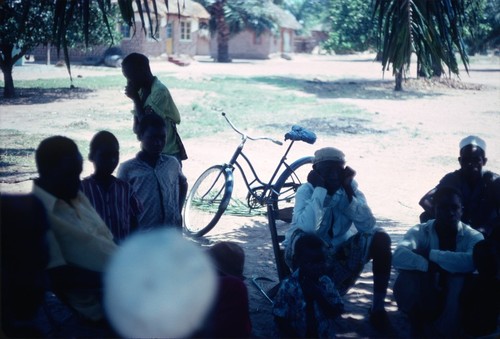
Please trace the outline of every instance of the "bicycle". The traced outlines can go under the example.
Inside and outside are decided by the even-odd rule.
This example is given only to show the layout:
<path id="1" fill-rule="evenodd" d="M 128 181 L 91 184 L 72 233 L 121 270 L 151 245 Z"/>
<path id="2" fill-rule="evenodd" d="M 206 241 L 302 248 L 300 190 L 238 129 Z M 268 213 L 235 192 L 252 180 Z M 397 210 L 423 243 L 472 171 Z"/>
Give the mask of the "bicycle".
<path id="1" fill-rule="evenodd" d="M 300 168 L 313 162 L 313 156 L 308 156 L 300 158 L 290 164 L 286 162 L 287 156 L 295 141 L 302 141 L 312 144 L 316 141 L 316 135 L 306 129 L 296 125 L 292 126 L 292 130 L 285 134 L 285 140 L 291 140 L 291 142 L 283 155 L 269 181 L 265 183 L 260 179 L 249 158 L 243 152 L 244 145 L 249 140 L 253 141 L 264 140 L 270 141 L 278 145 L 284 145 L 281 141 L 266 137 L 251 137 L 237 129 L 223 111 L 222 115 L 233 130 L 241 136 L 241 141 L 231 157 L 228 163 L 212 166 L 203 172 L 195 182 L 187 197 L 183 211 L 184 229 L 187 234 L 196 237 L 200 237 L 212 230 L 226 210 L 233 194 L 234 184 L 234 169 L 238 168 L 248 191 L 247 196 L 247 204 L 250 210 L 272 204 L 277 213 L 278 219 L 290 223 L 292 214 L 295 192 L 302 183 L 297 172 Z M 238 160 L 242 158 L 251 172 L 252 177 L 249 177 Z M 278 178 L 282 166 L 284 168 Z"/>

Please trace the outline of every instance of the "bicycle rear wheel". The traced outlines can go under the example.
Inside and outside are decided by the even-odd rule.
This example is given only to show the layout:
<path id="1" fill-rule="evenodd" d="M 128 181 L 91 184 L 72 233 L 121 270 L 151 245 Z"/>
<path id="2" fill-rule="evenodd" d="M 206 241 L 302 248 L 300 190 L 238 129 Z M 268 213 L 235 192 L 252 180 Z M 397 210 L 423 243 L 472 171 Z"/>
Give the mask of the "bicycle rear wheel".
<path id="1" fill-rule="evenodd" d="M 227 207 L 232 193 L 233 183 L 232 174 L 231 170 L 221 165 L 217 165 L 209 168 L 197 179 L 187 197 L 183 212 L 184 228 L 185 232 L 190 235 L 196 237 L 201 237 L 212 229 L 217 223 Z"/>
<path id="2" fill-rule="evenodd" d="M 276 219 L 281 220 L 285 222 L 290 223 L 292 219 L 293 210 L 295 203 L 295 195 L 297 190 L 302 183 L 306 182 L 308 174 L 312 170 L 313 156 L 301 158 L 292 163 L 281 175 L 276 182 L 275 187 L 275 192 L 273 195 L 273 201 L 274 208 L 277 213 Z"/>

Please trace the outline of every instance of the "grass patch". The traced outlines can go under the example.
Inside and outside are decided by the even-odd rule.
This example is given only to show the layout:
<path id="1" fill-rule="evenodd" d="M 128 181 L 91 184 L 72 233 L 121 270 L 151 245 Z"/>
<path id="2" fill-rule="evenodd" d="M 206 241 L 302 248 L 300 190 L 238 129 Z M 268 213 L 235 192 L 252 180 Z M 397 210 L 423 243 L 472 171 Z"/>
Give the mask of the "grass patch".
<path id="1" fill-rule="evenodd" d="M 179 131 L 183 138 L 191 138 L 209 136 L 223 132 L 231 132 L 230 128 L 222 118 L 220 112 L 225 111 L 236 126 L 251 135 L 269 135 L 282 136 L 296 123 L 319 133 L 331 133 L 322 126 L 336 125 L 340 121 L 361 119 L 368 124 L 372 118 L 364 111 L 352 105 L 342 103 L 331 98 L 325 98 L 312 91 L 308 81 L 289 77 L 261 76 L 256 77 L 216 76 L 191 79 L 180 79 L 165 73 L 158 73 L 159 79 L 167 85 L 172 92 L 182 93 L 182 97 L 174 98 L 181 113 L 182 123 L 179 127 Z M 68 78 L 60 78 L 44 80 L 15 81 L 16 89 L 25 89 L 25 95 L 4 103 L 12 105 L 26 105 L 28 110 L 30 106 L 64 101 L 70 109 L 71 119 L 66 119 L 59 127 L 57 116 L 50 117 L 53 129 L 80 135 L 75 141 L 84 157 L 88 154 L 88 144 L 93 131 L 99 129 L 107 129 L 114 133 L 120 141 L 123 151 L 136 151 L 129 148 L 137 146 L 134 135 L 128 128 L 132 125 L 130 113 L 126 110 L 132 109 L 132 103 L 127 100 L 120 106 L 109 107 L 107 102 L 96 103 L 92 93 L 99 90 L 110 90 L 123 88 L 125 81 L 122 75 L 111 75 L 75 78 L 73 83 L 77 88 L 73 90 L 68 89 Z M 37 146 L 31 140 L 41 140 L 50 135 L 37 135 L 11 130 L 0 130 L 0 140 L 5 150 L 27 150 L 25 151 L 3 151 L 1 169 L 4 173 L 7 166 L 29 167 L 30 172 L 34 167 L 33 153 Z M 88 98 L 95 101 L 89 101 L 89 105 L 80 104 Z M 73 105 L 72 100 L 80 100 L 78 105 Z M 341 133 L 350 133 L 347 127 Z M 130 118 L 130 124 L 126 123 Z"/>

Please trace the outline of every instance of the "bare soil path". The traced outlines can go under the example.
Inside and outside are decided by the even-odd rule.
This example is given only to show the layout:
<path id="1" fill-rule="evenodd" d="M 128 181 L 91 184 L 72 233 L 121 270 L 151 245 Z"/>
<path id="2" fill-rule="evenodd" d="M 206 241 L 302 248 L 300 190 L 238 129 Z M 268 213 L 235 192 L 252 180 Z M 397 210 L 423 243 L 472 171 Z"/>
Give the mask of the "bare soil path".
<path id="1" fill-rule="evenodd" d="M 241 76 L 268 75 L 283 75 L 308 80 L 310 84 L 308 91 L 296 95 L 314 95 L 323 100 L 332 100 L 351 104 L 369 112 L 371 119 L 363 120 L 307 121 L 319 135 L 316 145 L 297 145 L 291 157 L 312 154 L 315 149 L 325 146 L 335 146 L 345 151 L 349 165 L 357 171 L 357 180 L 379 222 L 391 234 L 394 246 L 405 231 L 417 222 L 420 211 L 418 200 L 429 189 L 434 186 L 444 174 L 457 168 L 458 142 L 466 135 L 477 134 L 487 141 L 488 169 L 500 173 L 500 59 L 496 57 L 484 57 L 473 61 L 469 75 L 462 71 L 462 81 L 448 79 L 445 83 L 416 80 L 410 76 L 403 93 L 392 92 L 393 82 L 389 72 L 383 79 L 380 65 L 372 61 L 374 55 L 340 56 L 297 56 L 291 61 L 276 59 L 265 61 L 236 61 L 230 64 L 218 64 L 203 60 L 193 61 L 190 66 L 182 67 L 159 61 L 152 64 L 154 72 L 168 72 L 186 80 L 223 74 L 233 74 Z M 90 140 L 95 131 L 113 125 L 130 126 L 130 103 L 121 92 L 114 90 L 100 90 L 96 92 L 42 93 L 36 101 L 30 96 L 24 101 L 0 101 L 0 148 L 8 146 L 8 131 L 20 131 L 32 134 L 36 146 L 38 132 L 61 134 L 78 139 Z M 220 240 L 235 240 L 246 250 L 247 260 L 245 272 L 246 277 L 265 276 L 277 281 L 270 238 L 265 217 L 224 216 L 214 230 L 199 242 L 206 244 Z M 226 161 L 239 141 L 229 130 L 209 137 L 185 139 L 190 158 L 183 165 L 190 184 L 208 166 Z M 339 322 L 339 337 L 381 337 L 369 325 L 366 318 L 371 299 L 371 268 L 368 264 L 362 277 L 346 298 L 347 311 Z M 254 334 L 257 338 L 274 336 L 271 314 L 271 305 L 248 280 Z M 260 170 L 270 172 L 275 164 L 273 160 L 283 152 L 282 147 L 256 144 L 247 146 L 248 153 L 256 159 Z M 67 76 L 65 70 L 43 65 L 26 65 L 15 70 L 14 79 L 32 79 Z M 390 290 L 387 300 L 389 314 L 395 328 L 394 337 L 408 337 L 408 328 L 404 317 L 398 312 Z M 86 76 L 120 74 L 119 70 L 74 66 L 73 76 Z M 32 188 L 29 181 L 16 182 L 11 178 L 0 183 L 1 192 L 27 192 Z M 195 102 L 198 93 L 172 89 L 174 100 L 179 103 Z M 132 157 L 138 148 L 137 142 L 129 137 L 122 145 L 122 160 Z M 11 171 L 20 181 L 35 175 L 24 169 L 14 169 L 0 166 L 2 172 Z M 290 125 L 302 120 L 300 116 L 290 116 Z M 87 175 L 93 170 L 87 161 L 83 175 Z"/>

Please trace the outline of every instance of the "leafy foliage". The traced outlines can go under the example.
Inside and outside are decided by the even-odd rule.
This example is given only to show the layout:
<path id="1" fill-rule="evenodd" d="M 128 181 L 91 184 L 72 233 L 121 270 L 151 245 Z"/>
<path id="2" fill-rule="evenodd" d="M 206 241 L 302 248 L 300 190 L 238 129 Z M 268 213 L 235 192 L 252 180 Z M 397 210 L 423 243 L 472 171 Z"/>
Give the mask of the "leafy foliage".
<path id="1" fill-rule="evenodd" d="M 259 34 L 267 30 L 277 32 L 277 27 L 276 20 L 270 7 L 270 1 L 254 0 L 200 0 L 199 2 L 207 9 L 211 16 L 209 24 L 210 31 L 217 34 L 218 51 L 217 62 L 229 62 L 228 43 L 229 39 L 234 35 L 248 28 L 250 28 Z"/>
<path id="2" fill-rule="evenodd" d="M 73 20 L 68 27 L 67 33 L 66 35 L 68 43 L 68 47 L 73 48 L 90 48 L 94 45 L 101 45 L 110 44 L 113 42 L 120 41 L 121 35 L 116 29 L 112 29 L 110 32 L 104 23 L 103 14 L 96 3 L 91 3 L 89 10 L 88 35 L 85 35 L 84 20 Z M 118 10 L 117 5 L 112 5 L 107 13 L 109 25 L 114 28 L 117 26 Z"/>
<path id="3" fill-rule="evenodd" d="M 458 62 L 455 53 L 459 54 L 464 66 L 468 71 L 468 58 L 460 29 L 463 25 L 464 9 L 464 0 L 427 1 L 423 0 L 375 0 L 374 13 L 378 18 L 378 25 L 379 33 L 382 38 L 381 43 L 383 69 L 387 70 L 392 63 L 393 73 L 396 77 L 396 89 L 401 89 L 401 79 L 409 66 L 412 53 L 417 55 L 419 66 L 419 73 L 429 76 L 442 73 L 442 63 L 448 67 L 448 71 L 459 75 Z"/>
<path id="4" fill-rule="evenodd" d="M 464 39 L 469 54 L 473 55 L 476 53 L 485 53 L 489 45 L 500 44 L 499 34 L 500 36 L 500 0 L 469 0 L 466 5 L 463 31 Z M 494 42 L 496 38 L 498 41 Z"/>
<path id="5" fill-rule="evenodd" d="M 324 44 L 324 49 L 340 54 L 351 53 L 357 51 L 364 51 L 376 47 L 376 26 L 371 17 L 371 5 L 369 1 L 363 0 L 330 0 L 329 19 L 331 25 L 331 29 L 328 40 Z"/>
<path id="6" fill-rule="evenodd" d="M 53 5 L 51 1 L 21 1 L 12 0 L 0 2 L 0 67 L 4 75 L 5 86 L 4 93 L 4 97 L 14 97 L 15 91 L 12 76 L 12 71 L 13 65 L 31 49 L 41 43 L 47 43 L 51 37 L 49 28 L 53 18 Z"/>
<path id="7" fill-rule="evenodd" d="M 268 6 L 262 4 L 262 0 L 227 0 L 224 4 L 224 18 L 229 28 L 230 34 L 234 35 L 239 33 L 245 29 L 250 28 L 260 33 L 268 29 L 272 30 L 276 30 L 277 28 L 273 15 Z M 217 5 L 220 5 L 221 1 L 211 0 L 200 0 L 199 2 L 206 8 L 211 15 L 211 19 L 209 24 L 211 33 L 218 31 L 217 22 L 217 18 L 218 14 L 217 9 Z"/>
<path id="8" fill-rule="evenodd" d="M 303 25 L 302 33 L 308 33 L 310 29 L 318 25 L 324 24 L 328 19 L 328 11 L 330 0 L 283 0 L 283 8 L 287 10 L 294 15 L 297 20 Z"/>
<path id="9" fill-rule="evenodd" d="M 19 1 L 12 0 L 0 2 L 0 44 L 2 54 L 0 58 L 0 64 L 3 64 L 8 59 L 7 50 L 10 46 L 15 46 L 19 51 L 13 55 L 13 63 L 18 60 L 29 50 L 39 44 L 47 43 L 51 37 L 51 30 L 46 28 L 49 27 L 53 19 L 53 5 L 51 1 Z"/>

